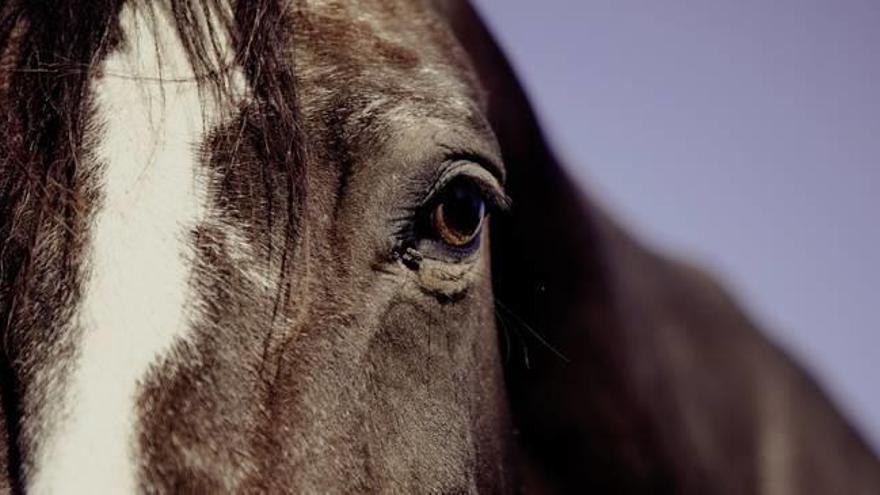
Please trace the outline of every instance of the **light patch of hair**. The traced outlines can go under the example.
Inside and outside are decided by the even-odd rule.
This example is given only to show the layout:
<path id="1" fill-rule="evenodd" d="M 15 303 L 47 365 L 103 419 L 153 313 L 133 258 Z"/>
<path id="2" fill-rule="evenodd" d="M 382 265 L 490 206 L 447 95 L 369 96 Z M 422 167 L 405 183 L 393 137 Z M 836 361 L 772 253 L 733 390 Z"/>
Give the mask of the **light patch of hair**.
<path id="1" fill-rule="evenodd" d="M 106 58 L 91 88 L 95 98 L 96 121 L 103 126 L 95 154 L 98 160 L 101 198 L 89 236 L 83 296 L 76 315 L 82 335 L 55 421 L 41 443 L 27 489 L 34 493 L 130 493 L 138 490 L 137 401 L 140 381 L 177 341 L 187 338 L 191 316 L 188 309 L 194 297 L 188 288 L 195 254 L 189 235 L 204 216 L 207 192 L 200 169 L 199 145 L 223 115 L 224 106 L 202 90 L 174 24 L 167 12 L 127 3 L 119 17 L 125 44 Z M 241 72 L 229 76 L 240 89 L 245 85 Z"/>

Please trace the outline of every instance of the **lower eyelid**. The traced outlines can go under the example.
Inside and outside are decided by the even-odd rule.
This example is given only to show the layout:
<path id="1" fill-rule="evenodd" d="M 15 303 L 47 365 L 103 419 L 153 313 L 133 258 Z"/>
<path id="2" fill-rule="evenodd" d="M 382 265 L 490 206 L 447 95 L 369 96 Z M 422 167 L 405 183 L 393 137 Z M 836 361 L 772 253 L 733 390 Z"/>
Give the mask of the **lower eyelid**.
<path id="1" fill-rule="evenodd" d="M 458 263 L 473 258 L 474 254 L 479 251 L 480 246 L 482 242 L 483 230 L 486 221 L 484 221 L 480 231 L 470 243 L 464 246 L 458 247 L 452 246 L 447 244 L 441 240 L 435 239 L 420 239 L 418 243 L 426 247 L 417 246 L 417 250 L 426 258 L 433 259 L 449 263 Z M 432 252 L 443 252 L 443 256 L 434 255 Z"/>

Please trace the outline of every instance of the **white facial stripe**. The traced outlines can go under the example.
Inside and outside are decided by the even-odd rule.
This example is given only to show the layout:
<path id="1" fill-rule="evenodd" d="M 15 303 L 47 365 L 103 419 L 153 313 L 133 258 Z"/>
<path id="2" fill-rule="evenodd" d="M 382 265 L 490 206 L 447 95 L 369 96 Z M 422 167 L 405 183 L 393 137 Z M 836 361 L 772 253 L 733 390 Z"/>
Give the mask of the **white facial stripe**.
<path id="1" fill-rule="evenodd" d="M 61 412 L 41 442 L 32 477 L 28 481 L 28 493 L 133 493 L 138 489 L 137 416 L 136 403 L 139 385 L 151 366 L 160 360 L 177 340 L 187 337 L 192 299 L 188 291 L 194 253 L 188 236 L 202 217 L 207 193 L 201 179 L 197 149 L 208 128 L 220 119 L 218 104 L 205 105 L 194 82 L 179 83 L 179 79 L 194 77 L 173 25 L 157 10 L 156 22 L 127 3 L 120 20 L 127 44 L 108 56 L 102 67 L 103 77 L 95 81 L 96 121 L 104 125 L 96 155 L 103 169 L 102 198 L 91 229 L 83 300 L 78 310 L 78 325 L 83 332 L 59 408 Z M 241 89 L 244 81 L 239 71 L 235 81 Z M 159 83 L 156 79 L 175 80 Z"/>

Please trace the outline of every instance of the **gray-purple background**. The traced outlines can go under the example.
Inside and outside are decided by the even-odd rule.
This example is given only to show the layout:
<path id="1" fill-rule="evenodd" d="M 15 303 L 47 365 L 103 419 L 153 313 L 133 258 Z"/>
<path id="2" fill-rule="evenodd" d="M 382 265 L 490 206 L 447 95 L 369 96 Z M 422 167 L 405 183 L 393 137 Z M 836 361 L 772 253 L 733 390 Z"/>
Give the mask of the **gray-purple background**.
<path id="1" fill-rule="evenodd" d="M 775 340 L 784 345 L 813 372 L 876 448 L 880 443 L 880 221 L 880 0 L 665 0 L 475 0 L 514 63 L 556 148 L 585 187 L 648 241 L 696 258 L 715 270 Z"/>

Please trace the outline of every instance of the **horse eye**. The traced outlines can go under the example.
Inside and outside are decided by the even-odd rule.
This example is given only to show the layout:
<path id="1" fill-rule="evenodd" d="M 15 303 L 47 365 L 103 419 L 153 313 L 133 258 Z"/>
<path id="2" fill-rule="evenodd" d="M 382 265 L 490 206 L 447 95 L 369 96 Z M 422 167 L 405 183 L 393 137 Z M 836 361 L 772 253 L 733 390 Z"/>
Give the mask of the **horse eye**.
<path id="1" fill-rule="evenodd" d="M 463 248 L 475 240 L 479 234 L 486 214 L 486 205 L 482 194 L 478 188 L 463 180 L 454 180 L 441 193 L 431 215 L 431 224 L 436 236 L 446 244 L 456 248 Z"/>

